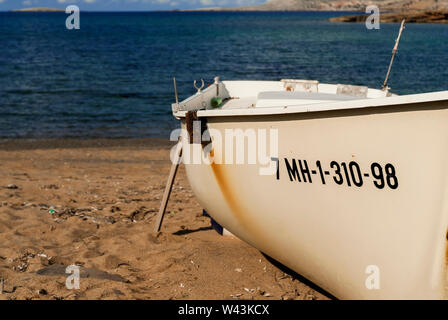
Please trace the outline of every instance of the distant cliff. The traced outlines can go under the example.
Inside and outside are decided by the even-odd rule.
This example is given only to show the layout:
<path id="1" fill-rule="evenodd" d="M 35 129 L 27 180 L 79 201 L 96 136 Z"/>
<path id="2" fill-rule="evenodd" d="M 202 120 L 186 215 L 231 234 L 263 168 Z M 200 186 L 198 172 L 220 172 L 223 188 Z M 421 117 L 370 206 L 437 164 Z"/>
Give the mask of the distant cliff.
<path id="1" fill-rule="evenodd" d="M 381 11 L 412 10 L 436 10 L 448 8 L 448 0 L 379 0 L 375 1 L 367 0 L 269 0 L 264 4 L 259 7 L 261 8 L 271 10 L 317 10 L 340 11 L 364 11 L 367 6 L 373 4 L 378 6 Z"/>
<path id="2" fill-rule="evenodd" d="M 12 12 L 65 12 L 64 10 L 55 8 L 23 8 L 25 9 L 20 9 L 12 10 Z"/>
<path id="3" fill-rule="evenodd" d="M 393 11 L 393 12 L 405 10 L 415 11 L 418 10 L 429 10 L 436 11 L 446 9 L 448 9 L 448 0 L 378 0 L 374 1 L 370 0 L 269 0 L 265 3 L 260 5 L 231 8 L 211 8 L 208 10 L 217 11 L 365 11 L 366 7 L 371 4 L 379 6 L 381 12 L 388 11 Z"/>
<path id="4" fill-rule="evenodd" d="M 408 11 L 393 13 L 385 13 L 381 14 L 380 21 L 384 23 L 396 23 L 401 22 L 404 18 L 407 23 L 448 23 L 448 10 L 440 10 L 438 11 L 426 11 L 406 12 Z M 368 15 L 351 15 L 349 16 L 335 17 L 330 19 L 330 21 L 335 22 L 365 22 Z"/>

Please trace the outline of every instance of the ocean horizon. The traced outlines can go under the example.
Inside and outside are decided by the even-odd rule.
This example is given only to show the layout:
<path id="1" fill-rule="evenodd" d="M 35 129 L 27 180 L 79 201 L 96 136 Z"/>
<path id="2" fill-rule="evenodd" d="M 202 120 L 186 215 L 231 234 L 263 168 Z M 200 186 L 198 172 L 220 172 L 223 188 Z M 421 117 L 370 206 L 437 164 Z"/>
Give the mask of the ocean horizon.
<path id="1" fill-rule="evenodd" d="M 172 78 L 177 77 L 180 99 L 186 98 L 195 92 L 193 81 L 203 79 L 209 84 L 216 75 L 223 80 L 276 80 L 287 78 L 318 80 L 324 83 L 344 83 L 380 88 L 385 76 L 398 30 L 398 24 L 381 24 L 380 30 L 368 30 L 363 23 L 352 24 L 328 22 L 329 17 L 347 14 L 342 12 L 297 11 L 293 12 L 161 11 L 133 12 L 129 11 L 91 12 L 81 11 L 81 30 L 67 30 L 65 26 L 66 13 L 0 12 L 0 139 L 29 138 L 33 139 L 66 138 L 118 138 L 169 137 L 169 133 L 179 125 L 170 112 L 174 99 Z M 424 24 L 408 24 L 404 32 L 389 81 L 393 93 L 406 94 L 448 90 L 448 29 L 446 25 Z"/>

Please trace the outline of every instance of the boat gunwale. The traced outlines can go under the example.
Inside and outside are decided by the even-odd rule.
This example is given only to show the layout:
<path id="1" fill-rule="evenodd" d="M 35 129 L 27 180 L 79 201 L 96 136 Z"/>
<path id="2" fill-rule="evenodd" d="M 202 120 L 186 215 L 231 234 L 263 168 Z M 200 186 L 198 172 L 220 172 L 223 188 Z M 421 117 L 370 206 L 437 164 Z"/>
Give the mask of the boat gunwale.
<path id="1" fill-rule="evenodd" d="M 363 99 L 348 101 L 327 102 L 296 106 L 290 105 L 271 107 L 266 107 L 260 108 L 252 107 L 232 109 L 197 110 L 197 117 L 223 117 L 246 116 L 269 115 L 276 115 L 302 113 L 320 112 L 329 111 L 340 111 L 354 109 L 361 109 L 411 105 L 418 104 L 424 104 L 433 102 L 438 103 L 448 101 L 448 89 L 447 91 L 413 94 L 409 95 L 374 98 Z M 177 111 L 172 114 L 177 118 L 184 118 L 188 111 Z M 445 108 L 448 108 L 448 102 L 447 104 Z"/>

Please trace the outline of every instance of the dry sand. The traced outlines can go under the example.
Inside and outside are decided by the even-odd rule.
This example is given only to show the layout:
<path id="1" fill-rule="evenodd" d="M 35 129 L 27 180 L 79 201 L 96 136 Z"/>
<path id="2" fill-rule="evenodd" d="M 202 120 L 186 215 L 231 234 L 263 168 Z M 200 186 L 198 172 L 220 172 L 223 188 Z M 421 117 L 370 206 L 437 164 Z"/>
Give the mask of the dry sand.
<path id="1" fill-rule="evenodd" d="M 210 220 L 202 215 L 202 210 L 191 191 L 182 166 L 175 184 L 161 233 L 155 236 L 151 232 L 170 166 L 168 158 L 170 145 L 166 141 L 154 139 L 132 140 L 40 140 L 36 141 L 16 140 L 0 142 L 0 278 L 4 278 L 4 289 L 0 299 L 327 299 L 326 294 L 293 273 L 272 262 L 254 248 L 235 238 L 219 236 L 210 226 Z M 80 290 L 68 290 L 65 285 L 66 278 L 65 267 L 74 264 L 81 266 Z M 50 213 L 52 205 L 56 212 Z"/>

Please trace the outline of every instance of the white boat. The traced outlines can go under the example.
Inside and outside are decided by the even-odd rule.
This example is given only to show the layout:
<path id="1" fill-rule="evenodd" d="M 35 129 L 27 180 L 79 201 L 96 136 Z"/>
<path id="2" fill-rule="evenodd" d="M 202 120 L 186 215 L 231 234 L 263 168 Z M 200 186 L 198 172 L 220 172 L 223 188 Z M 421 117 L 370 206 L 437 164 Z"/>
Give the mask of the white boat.
<path id="1" fill-rule="evenodd" d="M 216 221 L 235 235 L 308 279 L 340 299 L 437 299 L 446 297 L 448 206 L 448 91 L 398 96 L 385 91 L 358 86 L 323 84 L 316 81 L 292 80 L 270 81 L 223 81 L 215 80 L 214 84 L 183 101 L 172 104 L 174 116 L 180 119 L 184 130 L 183 151 L 190 161 L 184 161 L 189 182 L 199 202 Z M 232 149 L 238 153 L 236 141 L 230 148 L 224 137 L 229 133 L 240 132 L 246 137 L 243 148 L 246 156 L 243 162 L 227 161 L 225 153 Z M 256 133 L 256 139 L 266 141 L 270 164 L 258 156 L 255 162 L 248 161 L 253 151 L 252 131 Z M 211 144 L 189 137 L 198 132 L 212 135 Z M 203 154 L 200 161 L 192 161 L 197 150 Z M 195 119 L 202 120 L 200 127 L 196 125 Z"/>

